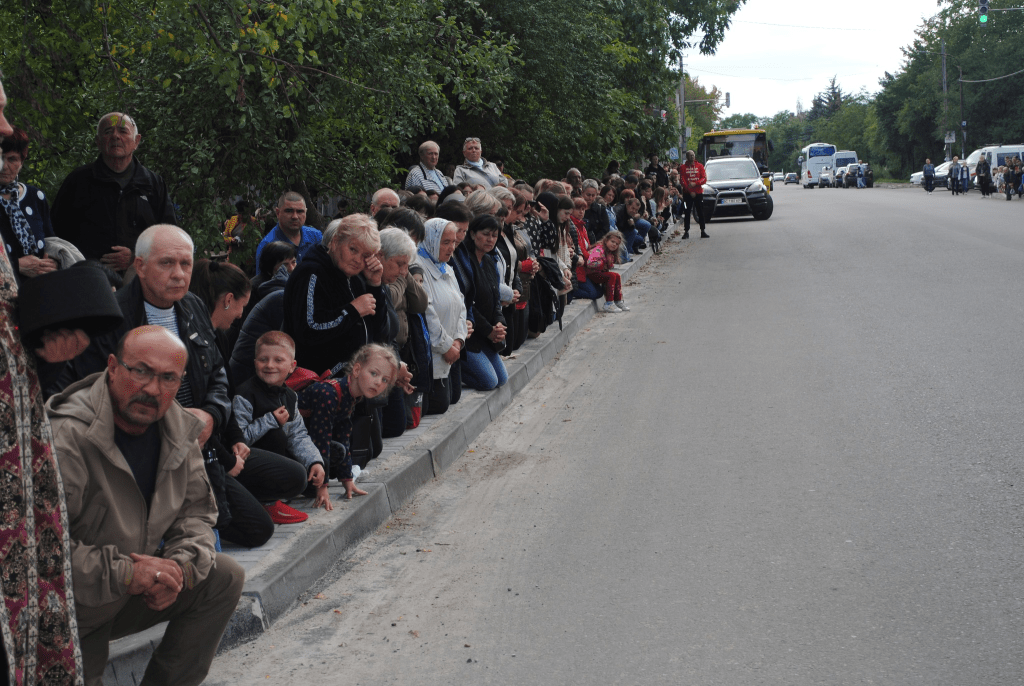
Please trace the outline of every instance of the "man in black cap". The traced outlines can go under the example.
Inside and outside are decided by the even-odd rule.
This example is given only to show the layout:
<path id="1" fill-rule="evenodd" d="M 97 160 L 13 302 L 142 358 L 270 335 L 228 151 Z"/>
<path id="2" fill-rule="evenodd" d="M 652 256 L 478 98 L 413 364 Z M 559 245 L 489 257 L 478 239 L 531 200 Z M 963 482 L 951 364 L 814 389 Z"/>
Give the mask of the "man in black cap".
<path id="1" fill-rule="evenodd" d="M 142 139 L 135 122 L 128 114 L 112 112 L 100 118 L 97 128 L 97 142 L 100 152 L 98 159 L 71 172 L 61 185 L 51 209 L 51 221 L 57 236 L 73 243 L 87 258 L 96 259 L 117 272 L 124 273 L 133 263 L 135 242 L 142 231 L 155 224 L 177 224 L 172 203 L 163 179 L 133 158 Z"/>

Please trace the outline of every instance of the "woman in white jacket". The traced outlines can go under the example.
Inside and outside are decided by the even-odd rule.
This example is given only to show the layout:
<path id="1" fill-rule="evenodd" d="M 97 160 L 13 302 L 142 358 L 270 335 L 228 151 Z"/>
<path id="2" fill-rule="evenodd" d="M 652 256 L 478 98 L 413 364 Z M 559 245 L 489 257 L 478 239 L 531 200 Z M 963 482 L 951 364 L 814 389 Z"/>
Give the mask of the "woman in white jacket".
<path id="1" fill-rule="evenodd" d="M 461 397 L 461 371 L 459 360 L 465 341 L 469 336 L 466 305 L 452 269 L 446 264 L 455 250 L 457 228 L 455 224 L 444 219 L 435 219 L 425 222 L 425 239 L 418 249 L 415 263 L 421 267 L 424 273 L 423 285 L 428 294 L 429 301 L 426 316 L 431 345 L 433 369 L 433 382 L 425 414 L 442 414 Z"/>

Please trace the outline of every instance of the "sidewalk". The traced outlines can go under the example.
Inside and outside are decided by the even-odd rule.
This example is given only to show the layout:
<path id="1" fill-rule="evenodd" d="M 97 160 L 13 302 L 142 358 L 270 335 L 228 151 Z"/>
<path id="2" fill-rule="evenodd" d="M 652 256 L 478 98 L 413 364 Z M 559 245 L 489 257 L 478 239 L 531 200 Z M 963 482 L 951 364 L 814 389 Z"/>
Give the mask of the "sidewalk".
<path id="1" fill-rule="evenodd" d="M 472 442 L 585 326 L 604 303 L 600 301 L 574 301 L 565 311 L 560 332 L 556 322 L 539 338 L 529 339 L 506 363 L 510 381 L 505 386 L 486 393 L 465 389 L 459 402 L 442 415 L 424 416 L 419 428 L 405 432 L 401 437 L 385 440 L 382 454 L 370 462 L 358 481 L 368 495 L 344 501 L 344 489 L 339 483 L 330 487 L 334 511 L 311 510 L 311 500 L 293 501 L 292 506 L 311 514 L 303 524 L 278 525 L 268 544 L 252 550 L 224 544 L 223 550 L 237 560 L 246 571 L 246 581 L 241 600 L 225 632 L 218 650 L 228 650 L 259 635 L 292 606 L 296 599 L 340 559 L 347 557 L 358 543 L 384 523 L 415 494 L 418 488 L 442 473 L 458 460 Z M 140 682 L 152 652 L 162 638 L 165 624 L 112 643 L 103 683 L 132 686 Z M 625 284 L 652 256 L 649 248 L 631 262 L 617 267 Z"/>

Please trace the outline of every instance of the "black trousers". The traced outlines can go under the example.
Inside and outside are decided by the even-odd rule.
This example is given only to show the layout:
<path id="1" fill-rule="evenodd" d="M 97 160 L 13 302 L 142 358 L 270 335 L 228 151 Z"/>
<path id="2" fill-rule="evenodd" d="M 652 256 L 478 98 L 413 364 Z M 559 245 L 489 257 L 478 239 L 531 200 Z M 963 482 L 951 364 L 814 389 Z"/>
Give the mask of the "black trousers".
<path id="1" fill-rule="evenodd" d="M 450 406 L 457 403 L 461 397 L 462 384 L 461 369 L 461 361 L 456 361 L 452 366 L 448 376 L 440 379 L 434 379 L 429 401 L 429 406 L 424 414 L 442 414 L 447 411 Z"/>
<path id="2" fill-rule="evenodd" d="M 306 469 L 298 462 L 285 456 L 253 448 L 244 468 L 238 477 L 226 477 L 226 493 L 232 517 L 230 524 L 219 532 L 223 539 L 248 548 L 259 547 L 269 540 L 274 531 L 274 524 L 263 504 L 296 497 L 304 491 L 307 483 Z"/>
<path id="3" fill-rule="evenodd" d="M 699 193 L 692 197 L 688 192 L 684 192 L 683 197 L 683 202 L 684 210 L 683 214 L 684 224 L 684 231 L 689 231 L 690 225 L 691 208 L 695 208 L 701 231 L 704 231 L 705 225 L 705 220 L 703 216 L 703 193 Z"/>
<path id="4" fill-rule="evenodd" d="M 405 393 L 402 388 L 395 386 L 389 395 L 387 405 L 382 408 L 380 414 L 382 434 L 382 438 L 391 438 L 401 436 L 406 428 L 406 408 Z"/>

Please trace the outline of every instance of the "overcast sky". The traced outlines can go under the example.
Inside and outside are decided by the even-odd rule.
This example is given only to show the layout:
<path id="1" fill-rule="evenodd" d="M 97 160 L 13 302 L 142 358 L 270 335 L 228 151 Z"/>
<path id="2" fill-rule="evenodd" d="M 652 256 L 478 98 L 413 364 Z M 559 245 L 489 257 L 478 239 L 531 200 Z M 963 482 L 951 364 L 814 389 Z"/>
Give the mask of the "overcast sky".
<path id="1" fill-rule="evenodd" d="M 810 108 L 812 97 L 827 87 L 830 78 L 835 75 L 844 92 L 858 92 L 863 88 L 873 94 L 879 90 L 879 80 L 886 71 L 895 72 L 902 64 L 901 47 L 909 45 L 923 19 L 938 12 L 936 0 L 860 0 L 810 3 L 797 0 L 748 0 L 737 13 L 715 55 L 705 56 L 694 50 L 685 59 L 685 70 L 705 87 L 715 86 L 731 94 L 731 107 L 723 111 L 723 116 L 748 112 L 760 116 L 771 116 L 782 110 L 795 111 L 799 97 L 805 110 Z"/>

